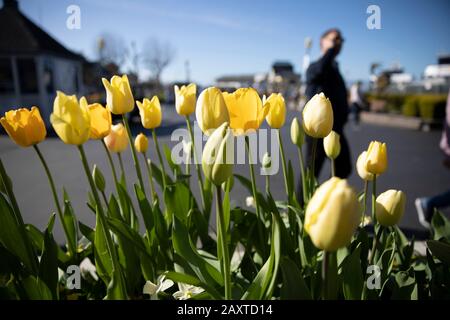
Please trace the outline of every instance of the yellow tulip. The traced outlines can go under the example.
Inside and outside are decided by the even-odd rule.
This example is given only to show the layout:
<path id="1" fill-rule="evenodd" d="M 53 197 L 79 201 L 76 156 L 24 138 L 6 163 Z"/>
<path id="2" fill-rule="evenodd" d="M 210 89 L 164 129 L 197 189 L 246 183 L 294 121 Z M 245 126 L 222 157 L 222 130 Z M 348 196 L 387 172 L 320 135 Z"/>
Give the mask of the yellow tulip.
<path id="1" fill-rule="evenodd" d="M 376 213 L 377 221 L 382 225 L 386 227 L 392 226 L 398 223 L 402 217 L 405 210 L 406 196 L 402 191 L 394 190 L 391 189 L 379 195 L 376 200 Z"/>
<path id="2" fill-rule="evenodd" d="M 50 121 L 55 131 L 62 141 L 67 144 L 80 145 L 87 141 L 89 138 L 91 129 L 90 126 L 90 119 L 87 101 L 83 96 L 78 103 L 76 95 L 68 96 L 63 93 L 64 92 L 57 91 L 57 96 L 54 101 L 53 112 L 50 117 Z"/>
<path id="3" fill-rule="evenodd" d="M 333 127 L 333 110 L 330 102 L 328 98 L 326 98 L 324 94 L 320 93 L 321 94 L 317 94 L 307 102 L 304 108 L 302 113 L 303 117 L 303 125 L 305 133 L 312 137 L 317 138 L 323 138 L 327 136 L 331 131 Z"/>
<path id="4" fill-rule="evenodd" d="M 144 153 L 147 151 L 148 147 L 148 140 L 146 136 L 143 134 L 141 133 L 136 136 L 134 144 L 135 144 L 136 151 L 141 152 L 139 153 Z"/>
<path id="5" fill-rule="evenodd" d="M 328 251 L 334 251 L 349 244 L 354 233 L 360 221 L 360 212 L 356 192 L 348 185 L 347 180 L 333 177 L 321 185 L 315 192 L 313 196 L 308 203 L 305 215 L 305 229 L 309 234 L 314 245 L 318 248 Z"/>
<path id="6" fill-rule="evenodd" d="M 259 129 L 269 110 L 268 105 L 263 106 L 260 98 L 256 90 L 252 88 L 241 88 L 231 93 L 223 93 L 226 104 L 230 117 L 230 127 L 232 128 L 235 135 L 241 135 Z"/>
<path id="7" fill-rule="evenodd" d="M 269 109 L 266 118 L 267 123 L 273 128 L 278 129 L 282 127 L 285 123 L 286 111 L 285 101 L 283 97 L 280 93 L 272 93 L 266 100 L 264 95 L 263 106 L 267 104 Z"/>
<path id="8" fill-rule="evenodd" d="M 105 108 L 99 103 L 89 104 L 88 107 L 90 119 L 90 138 L 95 140 L 102 139 L 110 133 L 112 121 L 111 116 L 109 109 Z"/>
<path id="9" fill-rule="evenodd" d="M 365 164 L 365 168 L 367 172 L 378 175 L 384 173 L 387 168 L 387 149 L 386 144 L 376 141 L 372 141 L 369 146 L 367 151 L 367 155 Z"/>
<path id="10" fill-rule="evenodd" d="M 123 75 L 122 78 L 116 75 L 112 77 L 110 83 L 107 79 L 103 78 L 102 79 L 103 84 L 106 90 L 106 94 L 107 106 L 112 113 L 120 115 L 130 112 L 134 109 L 134 100 L 127 75 Z"/>
<path id="11" fill-rule="evenodd" d="M 363 151 L 359 156 L 356 163 L 356 166 L 358 174 L 361 178 L 362 179 L 366 181 L 372 181 L 374 177 L 374 175 L 368 172 L 367 171 L 365 168 L 366 159 L 367 155 L 367 151 Z"/>
<path id="12" fill-rule="evenodd" d="M 154 97 L 150 100 L 146 98 L 143 99 L 143 102 L 137 101 L 136 102 L 139 109 L 140 116 L 143 127 L 147 129 L 153 129 L 159 127 L 161 123 L 162 119 L 162 113 L 159 98 L 156 96 L 152 96 Z"/>
<path id="13" fill-rule="evenodd" d="M 183 85 L 180 89 L 176 84 L 174 87 L 175 92 L 176 108 L 177 113 L 185 116 L 189 115 L 195 111 L 196 99 L 196 85 L 192 83 L 187 86 Z"/>
<path id="14" fill-rule="evenodd" d="M 46 136 L 46 128 L 43 120 L 37 107 L 32 107 L 31 110 L 25 108 L 21 108 L 17 110 L 12 110 L 5 113 L 5 116 L 0 119 L 2 125 L 9 136 L 16 144 L 22 147 L 28 147 L 36 144 L 44 140 Z"/>
<path id="15" fill-rule="evenodd" d="M 222 93 L 219 89 L 214 87 L 210 87 L 202 91 L 197 101 L 196 108 L 196 117 L 198 124 L 200 128 L 204 134 L 209 136 L 214 130 L 224 123 L 230 121 L 228 112 L 225 101 L 223 97 Z"/>
<path id="16" fill-rule="evenodd" d="M 104 141 L 107 146 L 108 150 L 112 152 L 118 153 L 122 152 L 126 150 L 128 146 L 128 135 L 126 130 L 122 123 L 121 123 L 114 125 L 111 127 L 111 131 L 109 135 L 104 138 Z"/>
<path id="17" fill-rule="evenodd" d="M 300 148 L 301 148 L 304 143 L 304 133 L 303 129 L 300 125 L 297 118 L 296 117 L 292 120 L 291 125 L 290 131 L 291 139 L 292 143 L 296 145 Z"/>
<path id="18" fill-rule="evenodd" d="M 202 166 L 205 176 L 213 183 L 217 186 L 219 186 L 231 176 L 233 172 L 233 146 L 232 135 L 228 123 L 224 123 L 212 133 L 205 145 L 202 156 Z"/>
<path id="19" fill-rule="evenodd" d="M 323 144 L 325 152 L 328 158 L 332 159 L 336 159 L 339 156 L 341 148 L 340 141 L 340 135 L 334 131 L 331 131 L 329 135 L 326 136 L 323 140 Z"/>

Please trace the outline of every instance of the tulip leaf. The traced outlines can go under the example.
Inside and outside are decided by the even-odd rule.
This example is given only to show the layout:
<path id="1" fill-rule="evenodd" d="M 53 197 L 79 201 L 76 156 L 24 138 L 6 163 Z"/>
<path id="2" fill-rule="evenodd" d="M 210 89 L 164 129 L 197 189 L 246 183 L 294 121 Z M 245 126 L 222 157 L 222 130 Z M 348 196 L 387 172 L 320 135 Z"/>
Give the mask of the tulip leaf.
<path id="1" fill-rule="evenodd" d="M 172 159 L 172 151 L 165 143 L 163 146 L 163 151 L 168 164 L 172 171 L 176 176 L 180 175 L 182 171 L 181 170 L 180 166 L 175 163 Z"/>
<path id="2" fill-rule="evenodd" d="M 167 187 L 164 193 L 164 197 L 165 203 L 169 212 L 177 217 L 181 221 L 185 224 L 187 223 L 187 215 L 192 205 L 192 195 L 188 187 L 183 183 L 178 182 L 178 183 L 171 185 Z"/>
<path id="3" fill-rule="evenodd" d="M 283 279 L 283 282 L 281 290 L 281 299 L 286 300 L 311 300 L 311 294 L 305 282 L 300 270 L 297 266 L 293 261 L 286 257 L 282 257 L 280 263 L 281 271 Z"/>
<path id="4" fill-rule="evenodd" d="M 96 222 L 94 243 L 95 263 L 97 271 L 99 276 L 105 283 L 107 285 L 110 283 L 112 275 L 113 267 L 112 257 L 110 255 L 108 251 L 108 246 L 107 242 L 106 235 L 107 230 L 103 224 L 99 213 L 97 213 L 96 218 Z"/>
<path id="5" fill-rule="evenodd" d="M 187 229 L 183 223 L 175 216 L 173 220 L 173 232 L 172 230 L 173 246 L 176 253 L 177 253 L 187 261 L 192 269 L 200 280 L 205 283 L 216 283 L 223 286 L 223 278 L 219 270 L 202 258 L 193 244 L 189 236 Z"/>
<path id="6" fill-rule="evenodd" d="M 150 204 L 147 199 L 144 193 L 141 189 L 139 185 L 135 184 L 134 186 L 136 195 L 145 226 L 148 234 L 150 234 L 154 227 L 154 222 L 153 213 Z"/>
<path id="7" fill-rule="evenodd" d="M 122 220 L 123 221 L 125 221 L 121 214 L 121 210 L 118 201 L 117 203 L 117 199 L 114 194 L 111 194 L 108 203 L 108 212 L 110 217 Z"/>
<path id="8" fill-rule="evenodd" d="M 86 225 L 81 222 L 78 222 L 79 229 L 82 235 L 88 239 L 93 245 L 95 242 L 95 230 Z"/>
<path id="9" fill-rule="evenodd" d="M 137 225 L 138 221 L 133 204 L 125 186 L 123 184 L 119 184 L 118 187 L 118 192 L 121 211 L 124 220 L 131 226 L 136 230 L 140 230 L 139 229 Z"/>
<path id="10" fill-rule="evenodd" d="M 364 286 L 364 278 L 363 273 L 361 267 L 361 243 L 359 243 L 356 248 L 350 255 L 347 255 L 340 266 L 341 270 L 342 287 L 345 299 L 350 300 L 361 300 L 362 291 Z"/>
<path id="11" fill-rule="evenodd" d="M 206 283 L 202 282 L 197 278 L 196 277 L 178 272 L 170 271 L 168 271 L 163 274 L 167 277 L 166 278 L 171 280 L 177 283 L 182 283 L 202 288 L 210 294 L 212 298 L 220 300 L 224 298 L 221 295 L 215 288 L 211 286 Z"/>
<path id="12" fill-rule="evenodd" d="M 243 176 L 238 174 L 234 174 L 234 178 L 235 176 L 239 181 L 248 191 L 251 195 L 253 195 L 252 190 L 252 184 L 250 180 Z M 257 195 L 259 204 L 259 206 L 263 208 L 266 212 L 270 211 L 269 207 L 264 197 L 261 193 L 257 191 Z"/>
<path id="13" fill-rule="evenodd" d="M 41 280 L 40 279 L 33 276 L 28 276 L 28 277 L 22 280 L 22 286 L 23 286 L 27 296 L 29 300 L 52 300 L 52 294 L 51 292 L 45 283 Z"/>
<path id="14" fill-rule="evenodd" d="M 44 233 L 44 237 L 43 248 L 40 261 L 39 268 L 39 279 L 46 283 L 47 287 L 51 293 L 54 299 L 58 299 L 58 268 L 57 251 L 57 247 L 53 239 L 52 230 L 54 223 L 55 218 L 56 214 L 52 214 L 46 230 Z"/>
<path id="15" fill-rule="evenodd" d="M 36 250 L 38 252 L 42 252 L 44 249 L 44 233 L 42 232 L 33 225 L 25 225 L 25 228 L 27 232 L 27 234 L 32 244 Z M 62 264 L 69 262 L 70 258 L 58 245 L 54 239 L 53 241 L 57 251 L 57 257 L 58 261 Z"/>
<path id="16" fill-rule="evenodd" d="M 63 190 L 64 196 L 63 222 L 65 225 L 67 231 L 68 243 L 68 248 L 70 253 L 72 257 L 76 256 L 77 252 L 78 234 L 78 225 L 74 211 L 68 196 L 65 190 Z"/>
<path id="17" fill-rule="evenodd" d="M 446 242 L 441 242 L 433 240 L 428 240 L 427 242 L 427 246 L 433 255 L 434 256 L 448 266 L 450 266 L 450 244 L 444 243 Z"/>
<path id="18" fill-rule="evenodd" d="M 272 228 L 271 247 L 270 256 L 258 273 L 242 297 L 243 300 L 254 300 L 269 299 L 272 294 L 278 273 L 278 269 L 280 258 L 280 238 L 279 223 L 277 219 L 272 215 Z"/>
<path id="19" fill-rule="evenodd" d="M 436 210 L 432 218 L 431 223 L 433 234 L 433 239 L 438 241 L 442 239 L 443 238 L 450 242 L 450 221 L 440 212 Z"/>
<path id="20" fill-rule="evenodd" d="M 0 242 L 8 251 L 12 253 L 31 271 L 33 270 L 33 263 L 32 259 L 35 259 L 28 250 L 26 244 L 28 237 L 23 238 L 19 229 L 20 227 L 17 222 L 14 214 L 12 209 L 9 204 L 4 197 L 4 195 L 0 193 Z"/>

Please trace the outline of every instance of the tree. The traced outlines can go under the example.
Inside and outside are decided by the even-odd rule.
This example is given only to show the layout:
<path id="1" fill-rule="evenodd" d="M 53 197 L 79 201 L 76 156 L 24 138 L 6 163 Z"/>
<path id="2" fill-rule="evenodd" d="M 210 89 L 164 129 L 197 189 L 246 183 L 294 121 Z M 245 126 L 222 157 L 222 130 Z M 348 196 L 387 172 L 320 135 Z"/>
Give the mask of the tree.
<path id="1" fill-rule="evenodd" d="M 123 38 L 117 35 L 105 32 L 100 35 L 96 44 L 96 49 L 98 56 L 100 62 L 104 65 L 110 64 L 112 63 L 116 65 L 120 68 L 125 62 L 127 58 L 128 54 L 128 50 L 125 42 Z"/>
<path id="2" fill-rule="evenodd" d="M 142 53 L 142 58 L 143 62 L 150 70 L 157 85 L 161 85 L 161 76 L 164 70 L 173 60 L 175 56 L 176 51 L 174 47 L 168 42 L 163 42 L 156 38 L 150 38 L 146 40 L 144 45 L 144 49 Z"/>

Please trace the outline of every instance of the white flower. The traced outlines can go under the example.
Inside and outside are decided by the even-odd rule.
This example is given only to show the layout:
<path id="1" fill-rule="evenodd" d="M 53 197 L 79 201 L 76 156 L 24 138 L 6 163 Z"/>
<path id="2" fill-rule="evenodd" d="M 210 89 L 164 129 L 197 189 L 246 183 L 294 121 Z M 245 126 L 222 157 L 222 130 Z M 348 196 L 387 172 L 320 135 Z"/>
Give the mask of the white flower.
<path id="1" fill-rule="evenodd" d="M 175 292 L 173 295 L 174 298 L 178 300 L 186 300 L 192 298 L 192 297 L 201 293 L 205 290 L 204 289 L 199 287 L 182 283 L 178 283 L 179 291 Z"/>
<path id="2" fill-rule="evenodd" d="M 247 207 L 255 207 L 255 202 L 253 197 L 252 196 L 248 196 L 247 198 L 246 196 L 246 203 Z"/>
<path id="3" fill-rule="evenodd" d="M 143 288 L 143 293 L 146 294 L 150 295 L 150 299 L 153 300 L 157 300 L 159 292 L 163 292 L 174 285 L 173 281 L 169 279 L 165 279 L 165 275 L 160 275 L 157 280 L 157 284 L 155 284 L 150 281 L 146 281 L 146 282 Z"/>
<path id="4" fill-rule="evenodd" d="M 82 276 L 86 279 L 89 274 L 96 282 L 98 279 L 98 277 L 96 272 L 96 268 L 95 266 L 88 257 L 87 257 L 83 259 L 83 260 L 79 265 Z"/>

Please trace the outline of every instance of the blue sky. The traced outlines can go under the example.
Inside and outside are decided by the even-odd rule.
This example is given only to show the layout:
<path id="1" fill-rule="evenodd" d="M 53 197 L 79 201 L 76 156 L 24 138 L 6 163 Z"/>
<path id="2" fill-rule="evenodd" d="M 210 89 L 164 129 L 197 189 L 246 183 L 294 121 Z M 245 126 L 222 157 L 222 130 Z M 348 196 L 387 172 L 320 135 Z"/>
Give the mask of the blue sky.
<path id="1" fill-rule="evenodd" d="M 304 49 L 303 44 L 305 36 L 313 37 L 312 59 L 319 56 L 318 39 L 323 30 L 332 27 L 340 27 L 346 40 L 343 51 L 338 59 L 343 73 L 348 80 L 368 78 L 370 62 L 381 62 L 385 67 L 397 62 L 418 78 L 427 64 L 435 63 L 437 53 L 450 53 L 450 0 L 347 1 L 245 0 L 208 1 L 204 0 L 179 1 L 171 0 L 158 1 L 130 0 L 124 1 L 90 0 L 19 0 L 20 7 L 27 15 L 69 48 L 82 53 L 91 60 L 95 57 L 94 49 L 96 40 L 102 32 L 116 33 L 129 43 L 135 41 L 139 48 L 148 37 L 156 37 L 171 42 L 177 52 L 175 60 L 162 76 L 165 81 L 184 80 L 184 62 L 189 59 L 191 70 L 191 78 L 202 84 L 212 83 L 217 76 L 228 74 L 243 74 L 267 71 L 274 60 L 290 60 L 300 72 Z M 381 30 L 368 30 L 366 26 L 367 8 L 371 3 L 381 7 Z M 81 30 L 66 29 L 67 6 L 77 4 L 81 10 Z"/>

